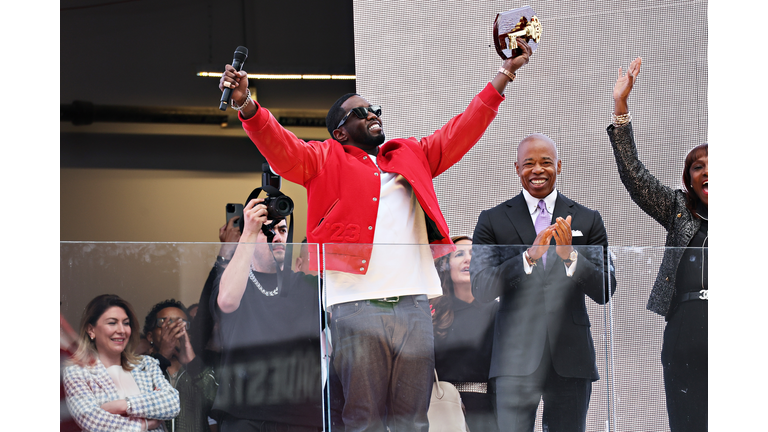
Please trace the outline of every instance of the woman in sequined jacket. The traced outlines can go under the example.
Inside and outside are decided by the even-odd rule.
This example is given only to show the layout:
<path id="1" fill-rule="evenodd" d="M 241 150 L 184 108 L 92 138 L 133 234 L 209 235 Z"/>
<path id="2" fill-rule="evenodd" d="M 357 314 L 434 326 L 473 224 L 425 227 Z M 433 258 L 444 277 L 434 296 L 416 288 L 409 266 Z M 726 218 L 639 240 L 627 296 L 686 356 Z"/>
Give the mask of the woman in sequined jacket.
<path id="1" fill-rule="evenodd" d="M 131 305 L 116 295 L 101 295 L 90 301 L 83 313 L 78 341 L 78 349 L 72 357 L 73 364 L 64 369 L 63 378 L 67 406 L 78 425 L 86 431 L 96 432 L 164 430 L 162 420 L 170 420 L 178 415 L 180 407 L 178 393 L 164 377 L 156 360 L 150 357 L 134 355 L 134 351 L 139 339 L 139 325 Z"/>
<path id="2" fill-rule="evenodd" d="M 643 61 L 638 57 L 631 64 L 625 76 L 621 68 L 613 91 L 614 103 L 613 124 L 607 128 L 621 180 L 635 203 L 664 227 L 668 232 L 663 260 L 647 304 L 647 309 L 664 316 L 667 321 L 661 355 L 670 427 L 670 431 L 707 431 L 707 345 L 708 327 L 707 323 L 708 199 L 708 147 L 705 143 L 692 149 L 686 157 L 683 178 L 685 190 L 671 188 L 664 185 L 650 173 L 638 158 L 627 101 Z"/>

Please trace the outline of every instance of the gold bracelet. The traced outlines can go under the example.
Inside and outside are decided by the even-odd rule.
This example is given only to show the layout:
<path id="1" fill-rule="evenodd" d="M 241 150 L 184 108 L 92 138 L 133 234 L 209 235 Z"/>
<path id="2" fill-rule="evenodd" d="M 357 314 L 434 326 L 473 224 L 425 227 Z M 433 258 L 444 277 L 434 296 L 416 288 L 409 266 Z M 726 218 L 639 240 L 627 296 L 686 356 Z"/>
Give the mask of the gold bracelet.
<path id="1" fill-rule="evenodd" d="M 622 126 L 627 124 L 632 121 L 632 117 L 630 112 L 625 113 L 627 114 L 618 115 L 618 116 L 613 113 L 611 115 L 611 120 L 614 126 Z"/>
<path id="2" fill-rule="evenodd" d="M 497 71 L 507 76 L 510 80 L 510 81 L 514 81 L 516 74 L 513 72 L 508 71 L 508 70 L 503 67 L 502 67 Z"/>

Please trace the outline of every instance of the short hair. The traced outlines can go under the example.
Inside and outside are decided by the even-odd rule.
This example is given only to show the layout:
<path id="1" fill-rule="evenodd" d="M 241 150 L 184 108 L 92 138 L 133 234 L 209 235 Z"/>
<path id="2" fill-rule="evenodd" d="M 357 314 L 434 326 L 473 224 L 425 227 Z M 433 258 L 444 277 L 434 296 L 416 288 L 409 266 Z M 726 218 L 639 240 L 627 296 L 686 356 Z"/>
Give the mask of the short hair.
<path id="1" fill-rule="evenodd" d="M 333 139 L 333 132 L 338 124 L 346 113 L 340 106 L 348 99 L 353 96 L 360 96 L 355 93 L 347 93 L 336 100 L 336 101 L 329 110 L 326 117 L 326 126 L 328 131 Z"/>
<path id="2" fill-rule="evenodd" d="M 551 142 L 555 150 L 555 154 L 556 160 L 559 160 L 559 153 L 557 144 L 552 138 L 545 134 L 541 133 L 531 133 L 521 140 L 516 147 L 519 151 L 519 147 L 524 143 L 533 139 L 538 139 Z"/>
<path id="3" fill-rule="evenodd" d="M 83 311 L 81 318 L 78 340 L 78 347 L 72 357 L 73 362 L 82 366 L 93 364 L 98 355 L 95 340 L 90 339 L 87 327 L 96 325 L 100 317 L 109 309 L 113 307 L 119 307 L 124 310 L 130 322 L 131 334 L 125 348 L 121 354 L 121 365 L 123 369 L 129 371 L 141 361 L 134 351 L 139 344 L 140 332 L 137 316 L 129 303 L 115 294 L 103 294 L 92 299 L 87 305 Z"/>
<path id="4" fill-rule="evenodd" d="M 154 305 L 146 317 L 144 326 L 143 331 L 145 335 L 155 329 L 156 327 L 157 314 L 162 310 L 166 308 L 171 307 L 177 308 L 183 311 L 185 315 L 189 316 L 187 308 L 179 301 L 172 298 L 158 303 Z"/>

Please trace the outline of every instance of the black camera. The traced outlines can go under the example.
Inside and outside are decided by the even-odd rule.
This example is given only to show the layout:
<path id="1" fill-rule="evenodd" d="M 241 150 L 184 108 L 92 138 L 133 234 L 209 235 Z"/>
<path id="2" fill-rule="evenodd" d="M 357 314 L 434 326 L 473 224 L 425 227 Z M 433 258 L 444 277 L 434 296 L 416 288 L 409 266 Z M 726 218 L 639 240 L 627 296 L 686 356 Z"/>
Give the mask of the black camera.
<path id="1" fill-rule="evenodd" d="M 279 191 L 282 179 L 279 175 L 273 173 L 270 168 L 268 163 L 262 164 L 262 187 L 253 190 L 245 202 L 246 207 L 251 199 L 258 198 L 262 190 L 268 194 L 262 203 L 267 207 L 267 219 L 273 221 L 272 224 L 262 226 L 262 230 L 268 237 L 271 243 L 271 227 L 281 220 L 286 219 L 294 211 L 294 204 L 291 198 Z M 240 217 L 239 225 L 241 233 L 244 231 L 244 218 Z"/>
<path id="2" fill-rule="evenodd" d="M 280 192 L 282 178 L 278 175 L 273 173 L 270 168 L 268 163 L 262 164 L 262 189 L 268 194 L 263 202 L 268 211 L 267 220 L 281 220 L 292 214 L 294 208 L 294 204 L 291 198 Z"/>

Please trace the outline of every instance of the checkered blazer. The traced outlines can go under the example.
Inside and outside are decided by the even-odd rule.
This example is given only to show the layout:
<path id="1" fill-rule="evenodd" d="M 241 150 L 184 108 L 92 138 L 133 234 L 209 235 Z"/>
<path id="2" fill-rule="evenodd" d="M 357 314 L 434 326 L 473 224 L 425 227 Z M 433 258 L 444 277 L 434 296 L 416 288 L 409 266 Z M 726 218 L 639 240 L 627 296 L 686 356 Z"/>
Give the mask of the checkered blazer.
<path id="1" fill-rule="evenodd" d="M 69 409 L 78 425 L 87 431 L 94 432 L 130 431 L 141 432 L 145 424 L 143 418 L 166 420 L 176 418 L 180 409 L 179 394 L 163 375 L 156 359 L 143 355 L 141 362 L 130 372 L 142 394 L 128 397 L 131 407 L 130 418 L 110 413 L 100 408 L 103 403 L 119 399 L 116 387 L 103 364 L 99 361 L 94 365 L 85 367 L 74 365 L 65 368 L 63 375 L 63 382 L 66 393 L 66 402 Z"/>

